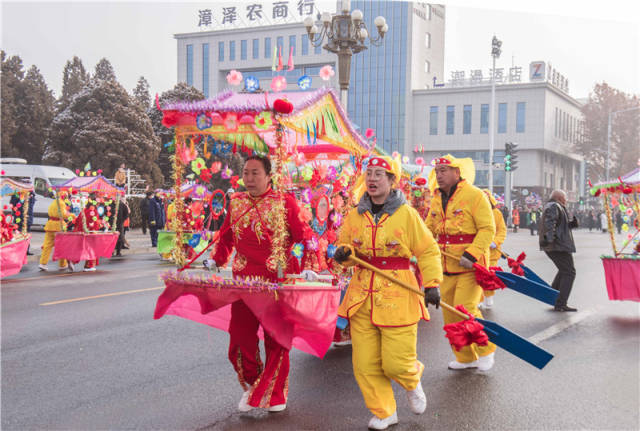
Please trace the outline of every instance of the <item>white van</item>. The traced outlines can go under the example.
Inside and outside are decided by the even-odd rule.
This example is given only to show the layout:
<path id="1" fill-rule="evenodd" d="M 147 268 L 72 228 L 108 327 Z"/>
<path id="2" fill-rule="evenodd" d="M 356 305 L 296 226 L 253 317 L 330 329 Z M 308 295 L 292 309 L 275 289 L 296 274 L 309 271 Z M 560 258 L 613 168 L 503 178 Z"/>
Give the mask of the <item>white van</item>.
<path id="1" fill-rule="evenodd" d="M 77 176 L 74 172 L 67 168 L 54 166 L 36 165 L 28 165 L 26 160 L 17 158 L 0 158 L 0 171 L 2 171 L 2 176 L 10 177 L 18 181 L 29 178 L 35 189 L 35 203 L 33 211 L 33 227 L 44 226 L 49 218 L 47 213 L 49 206 L 53 201 L 53 196 L 49 189 L 53 186 L 59 185 Z M 2 206 L 8 205 L 11 196 L 6 196 L 2 198 Z"/>

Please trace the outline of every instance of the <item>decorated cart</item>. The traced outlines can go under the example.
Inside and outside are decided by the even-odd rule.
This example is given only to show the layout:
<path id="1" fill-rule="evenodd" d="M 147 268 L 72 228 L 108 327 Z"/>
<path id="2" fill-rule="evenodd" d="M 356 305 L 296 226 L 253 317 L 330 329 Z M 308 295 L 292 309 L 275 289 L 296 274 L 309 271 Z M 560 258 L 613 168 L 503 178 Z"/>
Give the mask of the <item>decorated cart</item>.
<path id="1" fill-rule="evenodd" d="M 610 300 L 628 300 L 640 302 L 640 223 L 639 219 L 640 211 L 640 167 L 628 174 L 620 177 L 614 181 L 609 181 L 593 185 L 590 191 L 592 195 L 601 197 L 607 217 L 609 231 L 613 254 L 601 256 L 604 268 L 608 295 Z M 613 211 L 620 211 L 623 223 L 621 229 L 624 233 L 625 238 L 620 245 L 615 239 Z"/>
<path id="2" fill-rule="evenodd" d="M 171 226 L 175 234 L 174 259 L 180 268 L 164 275 L 166 289 L 158 301 L 155 317 L 172 314 L 227 330 L 232 302 L 242 298 L 270 333 L 276 333 L 279 344 L 296 347 L 311 354 L 322 357 L 333 340 L 341 290 L 330 283 L 306 283 L 279 272 L 279 283 L 273 283 L 256 280 L 226 280 L 206 272 L 184 272 L 198 255 L 187 262 L 183 253 L 184 229 L 183 179 L 188 175 L 188 167 L 205 181 L 210 155 L 223 155 L 235 152 L 269 155 L 273 162 L 272 178 L 275 190 L 280 193 L 294 192 L 302 203 L 301 213 L 310 216 L 317 208 L 321 194 L 325 203 L 339 194 L 347 194 L 362 165 L 362 161 L 372 150 L 370 143 L 358 134 L 341 106 L 334 90 L 324 88 L 310 92 L 258 93 L 237 93 L 226 91 L 209 100 L 187 103 L 180 102 L 163 106 L 163 124 L 168 127 L 175 126 L 175 138 L 172 144 L 175 154 L 173 158 L 176 217 Z M 284 269 L 288 251 L 283 247 L 286 227 L 283 198 L 277 209 L 279 222 L 273 235 L 275 262 Z M 285 325 L 278 325 L 275 316 L 284 316 Z M 210 239 L 212 244 L 218 240 L 219 232 Z M 337 213 L 347 205 L 338 205 Z"/>
<path id="3" fill-rule="evenodd" d="M 89 202 L 90 215 L 91 219 L 87 222 L 87 217 L 77 217 L 77 223 L 81 223 L 81 227 L 72 232 L 68 231 L 66 223 L 62 223 L 63 231 L 56 233 L 55 240 L 53 260 L 66 259 L 75 262 L 83 260 L 87 261 L 103 258 L 111 258 L 120 233 L 116 232 L 116 219 L 121 198 L 124 194 L 124 190 L 117 187 L 102 175 L 76 177 L 54 188 L 57 194 L 63 193 L 67 196 L 82 194 L 95 196 L 95 200 Z M 92 225 L 99 220 L 104 228 L 100 230 L 90 230 Z M 61 219 L 63 213 L 59 210 Z"/>
<path id="4" fill-rule="evenodd" d="M 9 178 L 3 177 L 0 182 L 0 191 L 2 196 L 14 194 L 19 194 L 23 204 L 18 203 L 16 207 L 11 209 L 13 214 L 2 214 L 2 218 L 0 222 L 1 235 L 0 242 L 0 279 L 18 273 L 27 262 L 27 253 L 31 238 L 31 234 L 27 233 L 27 229 L 29 206 L 29 195 L 33 190 L 33 185 L 22 183 Z"/>

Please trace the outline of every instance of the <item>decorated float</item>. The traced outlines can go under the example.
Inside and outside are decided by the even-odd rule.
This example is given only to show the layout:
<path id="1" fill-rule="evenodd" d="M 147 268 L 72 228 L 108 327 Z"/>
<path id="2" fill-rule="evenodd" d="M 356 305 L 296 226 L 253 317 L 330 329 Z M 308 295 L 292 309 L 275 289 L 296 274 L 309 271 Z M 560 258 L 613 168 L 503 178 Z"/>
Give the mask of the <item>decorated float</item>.
<path id="1" fill-rule="evenodd" d="M 116 232 L 116 218 L 121 198 L 124 194 L 124 190 L 117 187 L 106 178 L 94 171 L 92 175 L 84 175 L 73 178 L 66 182 L 55 187 L 56 194 L 63 194 L 67 196 L 66 202 L 69 196 L 78 195 L 95 196 L 95 200 L 88 201 L 91 218 L 87 223 L 86 217 L 77 217 L 82 228 L 72 232 L 67 230 L 67 224 L 68 220 L 62 223 L 63 231 L 56 233 L 54 249 L 53 260 L 64 259 L 74 262 L 85 260 L 93 260 L 101 258 L 111 258 L 120 233 Z M 90 230 L 94 225 L 98 225 L 98 223 L 106 228 L 99 230 Z M 62 212 L 59 207 L 59 216 L 62 220 Z"/>
<path id="2" fill-rule="evenodd" d="M 27 253 L 32 235 L 27 232 L 28 215 L 29 209 L 29 194 L 34 190 L 31 184 L 22 183 L 6 177 L 3 177 L 0 182 L 0 192 L 2 196 L 15 194 L 19 194 L 21 200 L 24 204 L 18 203 L 15 207 L 11 208 L 7 207 L 2 209 L 11 209 L 12 214 L 3 214 L 0 223 L 0 279 L 18 273 L 27 262 Z"/>
<path id="3" fill-rule="evenodd" d="M 640 302 L 640 222 L 639 218 L 640 210 L 640 167 L 626 175 L 619 177 L 614 181 L 608 181 L 592 185 L 590 192 L 593 196 L 598 196 L 602 198 L 607 220 L 613 254 L 601 256 L 605 272 L 605 276 L 608 295 L 610 300 L 627 300 Z M 620 211 L 623 223 L 621 229 L 624 233 L 625 238 L 620 244 L 615 239 L 613 211 Z"/>

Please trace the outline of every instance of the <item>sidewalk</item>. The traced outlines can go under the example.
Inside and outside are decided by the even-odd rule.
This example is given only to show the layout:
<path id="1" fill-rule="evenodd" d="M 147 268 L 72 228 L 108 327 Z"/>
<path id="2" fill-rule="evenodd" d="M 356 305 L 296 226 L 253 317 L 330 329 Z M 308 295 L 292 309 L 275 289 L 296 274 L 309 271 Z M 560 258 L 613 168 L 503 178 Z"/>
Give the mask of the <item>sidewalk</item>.
<path id="1" fill-rule="evenodd" d="M 127 232 L 126 239 L 130 245 L 130 249 L 123 249 L 121 254 L 125 255 L 147 253 L 156 253 L 156 248 L 152 248 L 149 232 L 145 235 L 143 235 L 141 229 L 135 229 Z M 32 231 L 31 233 L 32 237 L 30 247 L 30 251 L 35 254 L 28 257 L 28 263 L 38 262 L 40 257 L 41 248 L 44 241 L 45 231 Z"/>

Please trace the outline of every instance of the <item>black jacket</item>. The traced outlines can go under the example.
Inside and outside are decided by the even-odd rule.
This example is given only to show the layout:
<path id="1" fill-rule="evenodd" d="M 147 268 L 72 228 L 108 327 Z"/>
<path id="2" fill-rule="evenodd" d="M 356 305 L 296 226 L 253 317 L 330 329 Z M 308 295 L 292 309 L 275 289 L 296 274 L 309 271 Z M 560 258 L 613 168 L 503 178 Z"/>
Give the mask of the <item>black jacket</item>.
<path id="1" fill-rule="evenodd" d="M 550 199 L 545 206 L 538 234 L 539 236 L 539 243 L 541 250 L 548 251 L 558 251 L 575 253 L 576 249 L 571 229 L 576 228 L 578 224 L 576 219 L 569 221 L 565 207 L 558 202 Z"/>

